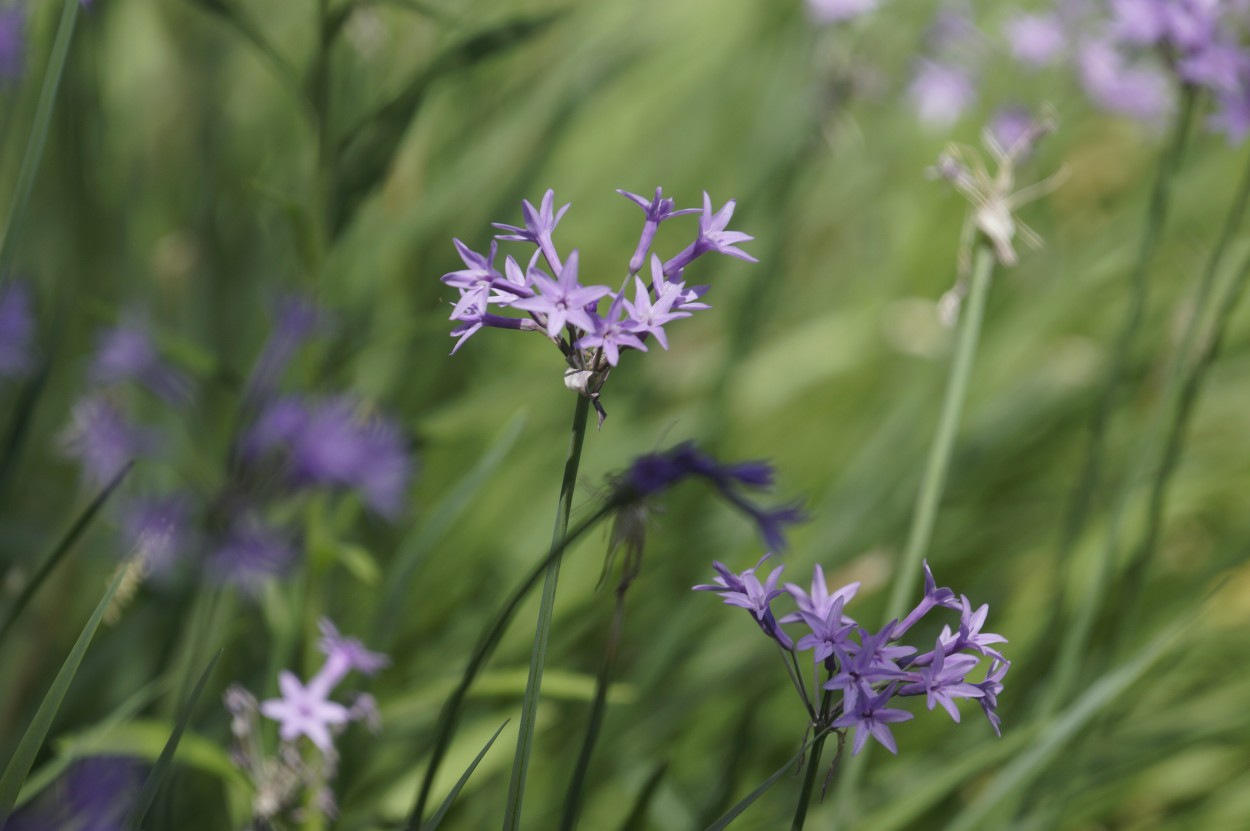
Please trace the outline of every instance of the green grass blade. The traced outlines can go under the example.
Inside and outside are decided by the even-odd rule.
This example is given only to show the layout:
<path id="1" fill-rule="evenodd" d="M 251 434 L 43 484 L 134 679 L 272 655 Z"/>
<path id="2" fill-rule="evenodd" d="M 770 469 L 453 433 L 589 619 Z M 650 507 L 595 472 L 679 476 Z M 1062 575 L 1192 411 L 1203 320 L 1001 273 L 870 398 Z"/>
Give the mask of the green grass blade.
<path id="1" fill-rule="evenodd" d="M 224 650 L 219 649 L 210 661 L 198 680 L 173 730 L 160 755 L 122 824 L 122 829 L 139 829 L 155 798 L 157 792 L 167 775 L 183 733 L 193 714 L 197 703 L 210 676 Z"/>
<path id="2" fill-rule="evenodd" d="M 978 826 L 1009 798 L 1025 787 L 1052 762 L 1061 749 L 1103 709 L 1135 683 L 1180 640 L 1180 636 L 1189 626 L 1190 621 L 1169 628 L 1143 649 L 1134 660 L 1101 678 L 1069 709 L 1038 730 L 1038 738 L 1024 753 L 1011 762 L 981 794 L 978 799 L 957 816 L 947 827 L 953 831 L 967 831 Z"/>
<path id="3" fill-rule="evenodd" d="M 646 814 L 653 798 L 668 769 L 668 762 L 664 761 L 657 765 L 644 783 L 635 800 L 631 809 L 620 827 L 620 831 L 643 831 L 646 827 Z"/>
<path id="4" fill-rule="evenodd" d="M 811 743 L 810 738 L 797 753 L 749 794 L 737 803 L 718 819 L 710 825 L 705 831 L 722 831 L 727 827 L 790 770 L 794 767 L 807 751 L 808 747 Z"/>
<path id="5" fill-rule="evenodd" d="M 44 558 L 34 575 L 27 581 L 18 597 L 5 609 L 0 620 L 0 643 L 41 586 L 86 530 L 100 510 L 128 474 L 133 465 L 133 461 L 126 465 L 97 495 L 80 514 L 49 554 Z"/>
<path id="6" fill-rule="evenodd" d="M 19 172 L 16 188 L 0 248 L 0 285 L 8 279 L 34 183 L 46 144 L 51 118 L 72 39 L 80 4 L 79 0 L 65 0 L 36 109 L 30 135 Z"/>
<path id="7" fill-rule="evenodd" d="M 11 815 L 22 786 L 34 763 L 37 754 L 43 743 L 95 633 L 118 587 L 127 573 L 127 569 L 118 569 L 115 577 L 88 621 L 45 696 L 0 778 L 0 830 L 4 827 Z"/>
<path id="8" fill-rule="evenodd" d="M 4 498 L 13 475 L 17 469 L 20 451 L 29 432 L 35 411 L 44 391 L 49 373 L 49 365 L 47 361 L 43 361 L 33 376 L 23 385 L 16 402 L 12 407 L 6 435 L 3 442 L 3 449 L 0 453 L 0 501 Z"/>
<path id="9" fill-rule="evenodd" d="M 505 720 L 491 737 L 467 768 L 438 809 L 425 824 L 421 827 L 420 831 L 435 831 L 461 791 L 466 784 L 477 767 L 483 759 L 510 720 Z"/>
<path id="10" fill-rule="evenodd" d="M 373 643 L 384 649 L 392 636 L 408 594 L 412 577 L 425 556 L 461 518 L 481 490 L 504 463 L 522 433 L 526 419 L 522 412 L 512 417 L 469 472 L 431 509 L 417 531 L 403 542 L 388 573 L 386 594 L 375 623 Z"/>
<path id="11" fill-rule="evenodd" d="M 562 555 L 567 548 L 615 510 L 616 506 L 609 501 L 565 535 L 531 571 L 503 605 L 477 643 L 459 682 L 441 709 L 438 719 L 438 731 L 426 770 L 408 822 L 409 827 L 418 827 L 440 765 L 451 743 L 459 717 L 461 707 L 469 689 L 498 644 L 521 603 L 547 571 L 549 565 Z"/>

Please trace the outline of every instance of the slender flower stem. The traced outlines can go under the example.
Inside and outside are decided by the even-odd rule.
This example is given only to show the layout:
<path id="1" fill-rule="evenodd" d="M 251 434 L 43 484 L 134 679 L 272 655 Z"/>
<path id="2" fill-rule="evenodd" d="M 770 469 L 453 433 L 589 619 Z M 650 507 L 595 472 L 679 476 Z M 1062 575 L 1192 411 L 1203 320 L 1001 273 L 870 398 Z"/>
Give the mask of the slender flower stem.
<path id="1" fill-rule="evenodd" d="M 822 750 L 829 733 L 824 731 L 813 743 L 806 762 L 807 768 L 797 804 L 792 824 L 791 831 L 802 831 L 806 819 L 815 782 L 820 765 Z"/>
<path id="2" fill-rule="evenodd" d="M 9 277 L 37 172 L 43 155 L 55 103 L 73 35 L 81 0 L 65 0 L 58 29 L 55 36 L 36 109 L 30 134 L 19 172 L 17 183 L 0 248 L 0 286 Z"/>
<path id="3" fill-rule="evenodd" d="M 930 542 L 965 399 L 975 356 L 995 260 L 992 249 L 982 241 L 976 250 L 968 304 L 964 312 L 935 438 L 931 447 L 915 507 L 907 544 L 896 575 L 888 607 L 887 618 L 901 617 L 920 571 L 920 566 Z"/>
<path id="4" fill-rule="evenodd" d="M 548 553 L 512 593 L 487 627 L 475 646 L 459 682 L 445 703 L 437 719 L 438 732 L 416 801 L 408 822 L 408 828 L 419 828 L 437 773 L 449 747 L 458 721 L 460 708 L 471 685 L 485 665 L 523 600 L 548 570 L 549 565 L 562 557 L 564 551 L 617 509 L 617 503 L 609 501 L 552 545 Z"/>
<path id="5" fill-rule="evenodd" d="M 524 701 L 519 727 L 518 743 L 514 759 L 504 820 L 503 829 L 515 829 L 519 826 L 529 758 L 531 753 L 542 679 L 550 632 L 561 559 L 556 555 L 547 567 Z M 569 447 L 553 530 L 553 546 L 564 537 L 567 530 L 590 408 L 590 399 L 579 394 L 575 408 Z"/>

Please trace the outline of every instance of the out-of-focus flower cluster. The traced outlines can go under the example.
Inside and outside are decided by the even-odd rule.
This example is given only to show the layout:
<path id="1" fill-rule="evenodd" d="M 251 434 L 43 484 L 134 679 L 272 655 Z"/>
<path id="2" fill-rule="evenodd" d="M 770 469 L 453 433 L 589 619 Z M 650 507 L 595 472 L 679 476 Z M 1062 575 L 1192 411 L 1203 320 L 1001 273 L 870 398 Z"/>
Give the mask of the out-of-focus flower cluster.
<path id="1" fill-rule="evenodd" d="M 358 639 L 342 636 L 332 622 L 322 618 L 320 648 L 326 657 L 322 666 L 306 685 L 292 672 L 283 670 L 277 679 L 282 697 L 259 702 L 246 689 L 234 684 L 224 694 L 225 705 L 231 716 L 232 756 L 236 764 L 250 777 L 255 787 L 253 818 L 265 824 L 289 814 L 298 821 L 306 790 L 312 794 L 311 804 L 322 814 L 332 817 L 337 809 L 330 785 L 336 774 L 338 758 L 333 739 L 353 721 L 362 721 L 376 731 L 379 725 L 376 703 L 370 694 L 355 693 L 347 706 L 329 697 L 352 671 L 371 676 L 391 663 L 387 656 L 367 650 Z M 264 756 L 258 736 L 259 715 L 279 723 L 278 732 L 281 741 L 276 758 Z M 309 755 L 299 743 L 300 736 L 307 738 L 315 750 Z"/>
<path id="2" fill-rule="evenodd" d="M 35 324 L 28 287 L 23 283 L 11 283 L 0 288 L 0 379 L 17 379 L 29 373 L 34 363 L 33 347 Z"/>
<path id="3" fill-rule="evenodd" d="M 1057 0 L 1030 11 L 1011 10 L 979 25 L 967 0 L 945 0 L 929 26 L 907 92 L 921 121 L 939 128 L 950 127 L 977 102 L 979 78 L 987 72 L 986 65 L 1005 53 L 1027 74 L 1054 69 L 1070 69 L 1092 103 L 1100 109 L 1153 124 L 1162 123 L 1175 109 L 1178 89 L 1184 85 L 1209 92 L 1215 103 L 1208 124 L 1235 144 L 1250 134 L 1250 52 L 1245 44 L 1250 33 L 1250 3 L 1245 0 Z M 875 10 L 881 4 L 863 0 L 808 0 L 809 13 L 816 22 L 839 23 Z M 993 120 L 1004 129 L 999 143 L 1010 146 L 1014 106 L 1008 103 Z"/>
<path id="4" fill-rule="evenodd" d="M 735 207 L 733 199 L 714 212 L 710 198 L 705 192 L 703 209 L 680 209 L 657 188 L 652 199 L 618 190 L 645 212 L 643 228 L 620 289 L 583 280 L 577 248 L 562 258 L 553 240 L 553 232 L 570 205 L 554 208 L 554 192 L 548 189 L 538 207 L 523 200 L 524 226 L 494 223 L 502 232 L 495 240 L 527 243 L 535 248 L 525 265 L 508 254 L 501 270 L 496 266 L 497 244 L 493 240 L 486 255 L 473 251 L 458 239 L 453 241 L 466 268 L 444 274 L 442 281 L 460 292 L 450 318 L 458 323 L 451 334 L 458 339 L 452 354 L 483 327 L 541 332 L 557 346 L 567 362 L 566 385 L 593 400 L 600 413 L 597 394 L 610 369 L 618 364 L 622 350 L 647 351 L 650 337 L 667 350 L 666 324 L 709 307 L 702 301 L 707 285 L 687 286 L 684 269 L 705 254 L 714 252 L 753 262 L 757 260 L 736 246 L 753 238 L 727 228 Z M 671 258 L 664 260 L 650 250 L 660 223 L 683 214 L 700 214 L 696 239 Z M 649 260 L 650 280 L 638 276 Z"/>
<path id="5" fill-rule="evenodd" d="M 310 493 L 356 493 L 364 504 L 383 517 L 394 518 L 402 509 L 413 464 L 399 428 L 349 397 L 282 391 L 282 375 L 307 341 L 325 328 L 325 315 L 303 299 L 289 298 L 280 303 L 274 327 L 246 382 L 230 447 L 221 449 L 226 476 L 207 496 L 196 496 L 182 488 L 149 490 L 123 506 L 122 527 L 149 571 L 166 572 L 182 560 L 203 564 L 213 576 L 254 589 L 261 580 L 284 574 L 297 560 L 299 529 L 273 519 L 288 500 Z M 159 410 L 187 420 L 195 386 L 185 374 L 167 364 L 143 325 L 129 321 L 102 333 L 88 371 L 89 389 L 73 408 L 70 425 L 61 436 L 66 453 L 81 462 L 86 480 L 95 487 L 113 479 L 131 460 L 168 461 L 177 449 L 167 436 L 137 418 L 136 412 Z"/>
<path id="6" fill-rule="evenodd" d="M 913 719 L 913 713 L 887 706 L 897 697 L 925 695 L 929 711 L 940 705 L 957 722 L 961 720 L 956 700 L 975 699 L 998 734 L 1001 722 L 996 712 L 1003 679 L 1011 663 L 994 647 L 1007 639 L 983 630 L 989 606 L 974 608 L 966 596 L 957 597 L 951 589 L 938 587 L 926 563 L 924 598 L 901 620 L 895 619 L 876 632 L 860 625 L 843 610 L 859 590 L 856 582 L 830 592 L 821 566 L 815 567 L 810 590 L 791 583 L 777 587 L 784 567 L 779 565 L 762 578 L 757 572 L 769 558 L 767 554 L 753 567 L 736 574 L 719 562 L 713 564 L 718 576 L 709 584 L 695 586 L 693 590 L 718 592 L 726 604 L 748 610 L 761 630 L 790 656 L 811 650 L 816 668 L 824 673 L 823 690 L 836 694 L 831 696 L 807 689 L 806 673 L 797 670 L 792 677 L 817 730 L 854 728 L 853 753 L 859 753 L 870 735 L 894 754 L 898 750 L 888 724 Z M 958 627 L 944 626 L 927 653 L 899 641 L 935 608 L 959 612 Z M 778 617 L 773 608 L 774 600 L 788 596 L 798 609 Z M 801 626 L 797 642 L 785 628 L 786 624 Z M 983 674 L 975 672 L 983 661 L 988 667 Z"/>
<path id="7" fill-rule="evenodd" d="M 92 756 L 76 760 L 53 786 L 17 811 L 4 827 L 8 831 L 114 831 L 123 828 L 123 822 L 143 784 L 144 766 L 135 759 L 122 756 Z"/>

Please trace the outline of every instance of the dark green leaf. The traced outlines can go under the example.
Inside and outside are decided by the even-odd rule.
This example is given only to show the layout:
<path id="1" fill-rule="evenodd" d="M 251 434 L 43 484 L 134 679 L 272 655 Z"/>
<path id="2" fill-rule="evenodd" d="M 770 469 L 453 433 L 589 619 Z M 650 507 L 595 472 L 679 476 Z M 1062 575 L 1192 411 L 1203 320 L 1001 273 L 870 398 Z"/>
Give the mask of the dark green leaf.
<path id="1" fill-rule="evenodd" d="M 509 720 L 505 720 L 488 741 L 467 768 L 438 809 L 425 824 L 421 826 L 420 831 L 435 831 L 459 794 L 477 767 L 507 724 Z"/>

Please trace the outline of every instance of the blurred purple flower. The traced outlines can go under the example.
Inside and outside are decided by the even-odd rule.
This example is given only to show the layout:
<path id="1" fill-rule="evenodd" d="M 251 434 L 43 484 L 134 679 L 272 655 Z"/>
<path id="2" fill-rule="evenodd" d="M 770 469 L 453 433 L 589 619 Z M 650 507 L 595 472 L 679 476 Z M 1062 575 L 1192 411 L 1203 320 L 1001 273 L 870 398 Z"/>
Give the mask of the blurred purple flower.
<path id="1" fill-rule="evenodd" d="M 1154 123 L 1162 122 L 1174 108 L 1174 90 L 1167 76 L 1161 70 L 1146 64 L 1126 65 L 1124 59 L 1112 44 L 1105 40 L 1092 40 L 1081 46 L 1078 59 L 1082 83 L 1091 100 L 1098 106 L 1111 112 Z"/>
<path id="2" fill-rule="evenodd" d="M 247 395 L 250 401 L 270 395 L 276 389 L 279 380 L 294 357 L 307 341 L 326 327 L 325 314 L 311 300 L 295 295 L 291 295 L 281 299 L 277 304 L 273 328 L 254 366 L 247 385 Z"/>
<path id="3" fill-rule="evenodd" d="M 191 528 L 191 502 L 184 495 L 175 494 L 135 501 L 123 512 L 122 527 L 132 546 L 154 574 L 165 574 L 171 570 L 180 556 L 186 554 L 190 546 Z"/>
<path id="4" fill-rule="evenodd" d="M 118 831 L 123 831 L 123 820 L 142 784 L 142 767 L 134 758 L 119 756 L 92 756 L 76 760 L 64 775 L 45 793 L 17 812 L 5 827 L 6 831 Z"/>
<path id="5" fill-rule="evenodd" d="M 818 23 L 840 23 L 863 15 L 876 10 L 881 0 L 807 0 L 807 9 L 813 20 Z"/>
<path id="6" fill-rule="evenodd" d="M 26 13 L 22 6 L 0 9 L 0 84 L 20 79 L 24 69 Z"/>
<path id="7" fill-rule="evenodd" d="M 109 385 L 132 380 L 137 381 L 171 405 L 185 404 L 190 397 L 191 383 L 186 376 L 169 366 L 160 358 L 150 337 L 144 330 L 132 325 L 122 325 L 101 333 L 89 375 L 92 382 L 102 385 Z"/>
<path id="8" fill-rule="evenodd" d="M 291 542 L 281 534 L 251 517 L 243 517 L 235 521 L 218 543 L 210 561 L 210 571 L 219 579 L 239 586 L 249 592 L 257 592 L 266 580 L 285 575 L 294 564 L 297 554 Z"/>
<path id="9" fill-rule="evenodd" d="M 295 741 L 301 734 L 307 737 L 324 753 L 333 752 L 332 730 L 345 724 L 351 719 L 347 707 L 327 699 L 332 690 L 319 675 L 306 686 L 292 673 L 285 670 L 279 673 L 278 680 L 282 698 L 266 700 L 260 704 L 260 712 L 266 717 L 280 722 L 279 735 L 283 741 Z"/>
<path id="10" fill-rule="evenodd" d="M 1067 48 L 1068 37 L 1058 16 L 1050 13 L 1033 14 L 1015 14 L 1004 23 L 1003 30 L 1013 56 L 1026 67 L 1037 68 L 1053 64 Z"/>
<path id="11" fill-rule="evenodd" d="M 1250 86 L 1234 94 L 1217 96 L 1217 104 L 1215 112 L 1209 118 L 1208 125 L 1213 131 L 1224 134 L 1230 145 L 1239 145 L 1250 133 Z"/>
<path id="12" fill-rule="evenodd" d="M 0 290 L 0 378 L 18 378 L 29 372 L 33 362 L 32 350 L 35 328 L 29 290 L 24 283 L 12 283 Z"/>
<path id="13" fill-rule="evenodd" d="M 1205 87 L 1218 93 L 1236 94 L 1247 86 L 1247 76 L 1250 72 L 1250 56 L 1239 45 L 1227 42 L 1213 41 L 1181 59 L 1177 64 L 1177 71 L 1180 77 L 1189 83 Z"/>
<path id="14" fill-rule="evenodd" d="M 1003 150 L 1010 152 L 1020 143 L 1022 150 L 1016 157 L 1021 158 L 1028 155 L 1031 148 L 1026 142 L 1035 132 L 1036 121 L 1033 115 L 1025 106 L 1009 105 L 996 110 L 989 123 L 990 133 Z"/>
<path id="15" fill-rule="evenodd" d="M 929 125 L 940 128 L 951 127 L 976 101 L 976 91 L 970 74 L 963 68 L 922 59 L 911 82 L 908 92 L 920 120 Z"/>
<path id="16" fill-rule="evenodd" d="M 1152 45 L 1161 41 L 1169 31 L 1164 9 L 1164 3 L 1159 0 L 1110 0 L 1111 20 L 1110 32 L 1114 38 L 1127 44 L 1138 45 Z M 1168 2 L 1179 2 L 1182 0 L 1168 0 Z"/>
<path id="17" fill-rule="evenodd" d="M 373 675 L 390 664 L 390 659 L 386 655 L 368 650 L 359 639 L 342 636 L 333 622 L 326 618 L 321 618 L 318 623 L 322 636 L 318 646 L 327 657 L 320 674 L 331 687 L 336 686 L 350 671 L 356 671 L 369 676 Z"/>
<path id="18" fill-rule="evenodd" d="M 112 402 L 103 394 L 93 394 L 76 403 L 71 412 L 71 423 L 61 437 L 64 451 L 67 456 L 78 460 L 88 481 L 95 486 L 101 486 L 111 480 L 131 461 L 155 450 L 155 440 L 152 434 L 129 422 Z"/>

